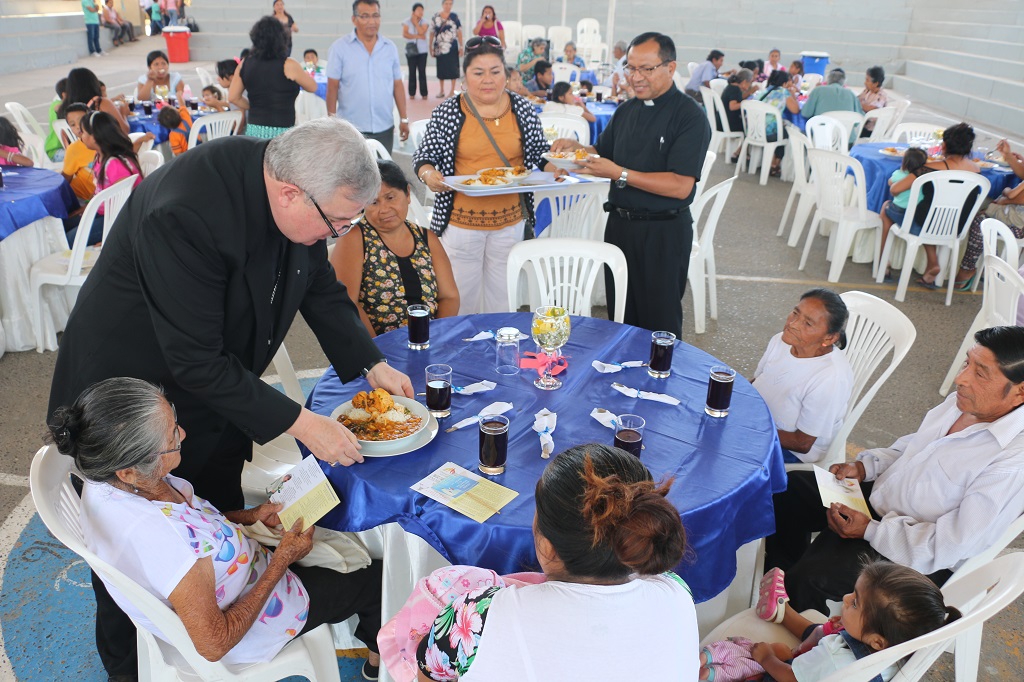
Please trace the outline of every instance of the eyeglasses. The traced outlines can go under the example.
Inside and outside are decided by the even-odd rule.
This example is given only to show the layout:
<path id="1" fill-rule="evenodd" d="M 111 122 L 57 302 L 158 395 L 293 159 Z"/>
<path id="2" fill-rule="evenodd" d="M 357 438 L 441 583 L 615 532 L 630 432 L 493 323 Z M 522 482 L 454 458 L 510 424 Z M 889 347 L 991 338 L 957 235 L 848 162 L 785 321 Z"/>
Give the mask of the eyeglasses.
<path id="1" fill-rule="evenodd" d="M 468 39 L 465 44 L 465 51 L 468 52 L 479 48 L 483 45 L 489 45 L 493 47 L 501 48 L 501 41 L 497 38 L 493 36 L 475 36 L 475 37 Z"/>
<path id="2" fill-rule="evenodd" d="M 363 14 L 353 15 L 357 18 L 361 20 L 368 20 L 373 19 L 378 20 L 381 18 L 381 14 L 377 13 L 372 14 Z"/>
<path id="3" fill-rule="evenodd" d="M 638 73 L 646 78 L 651 76 L 655 70 L 671 62 L 668 61 L 664 61 L 654 66 L 648 67 L 637 67 L 626 65 L 623 70 L 627 78 L 631 78 Z"/>
<path id="4" fill-rule="evenodd" d="M 171 408 L 175 425 L 174 432 L 174 448 L 156 453 L 154 456 L 160 456 L 176 452 L 180 452 L 181 448 L 180 431 L 176 414 L 176 409 L 173 403 L 169 403 Z"/>
<path id="5" fill-rule="evenodd" d="M 342 228 L 340 232 L 335 228 L 332 221 L 327 216 L 312 196 L 308 193 L 306 193 L 307 198 L 310 200 L 322 218 L 333 237 L 338 238 L 345 235 L 352 230 L 353 226 L 351 222 Z"/>

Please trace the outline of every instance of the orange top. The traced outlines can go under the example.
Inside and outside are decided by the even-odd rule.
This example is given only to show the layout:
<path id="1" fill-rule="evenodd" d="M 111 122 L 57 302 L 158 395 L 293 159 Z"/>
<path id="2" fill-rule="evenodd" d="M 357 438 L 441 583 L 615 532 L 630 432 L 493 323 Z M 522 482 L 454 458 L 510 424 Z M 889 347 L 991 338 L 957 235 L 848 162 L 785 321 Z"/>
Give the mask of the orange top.
<path id="1" fill-rule="evenodd" d="M 84 201 L 90 200 L 96 192 L 95 181 L 91 168 L 95 160 L 96 152 L 89 149 L 82 140 L 77 140 L 68 145 L 64 156 L 62 173 L 68 179 L 73 191 L 78 198 Z"/>
<path id="2" fill-rule="evenodd" d="M 524 219 L 518 194 L 491 196 L 472 196 L 456 192 L 450 224 L 469 229 L 480 230 L 497 230 L 514 224 Z M 466 116 L 466 120 L 461 131 L 455 157 L 455 175 L 470 175 L 486 168 L 505 166 L 484 131 L 463 100 L 462 109 Z M 522 165 L 524 158 L 522 136 L 512 109 L 510 108 L 496 120 L 484 118 L 485 123 L 500 148 L 512 166 Z"/>
<path id="3" fill-rule="evenodd" d="M 176 156 L 188 150 L 188 143 L 189 135 L 193 120 L 187 106 L 182 106 L 177 108 L 182 120 L 182 124 L 177 128 L 170 131 L 168 140 L 173 156 Z"/>

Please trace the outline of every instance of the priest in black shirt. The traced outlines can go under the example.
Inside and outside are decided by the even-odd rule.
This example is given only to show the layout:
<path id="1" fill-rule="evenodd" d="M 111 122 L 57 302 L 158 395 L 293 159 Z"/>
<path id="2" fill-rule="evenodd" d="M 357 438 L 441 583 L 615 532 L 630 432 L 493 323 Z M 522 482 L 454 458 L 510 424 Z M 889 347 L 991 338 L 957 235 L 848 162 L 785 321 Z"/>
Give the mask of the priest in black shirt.
<path id="1" fill-rule="evenodd" d="M 689 208 L 709 145 L 711 132 L 703 109 L 694 100 L 676 88 L 672 79 L 676 66 L 676 50 L 671 37 L 649 31 L 636 37 L 629 46 L 624 73 L 635 93 L 635 98 L 622 104 L 589 152 L 600 156 L 577 162 L 593 175 L 611 179 L 605 241 L 619 247 L 626 255 L 629 277 L 624 322 L 647 329 L 668 331 L 682 337 L 682 298 L 685 291 L 693 231 Z M 553 142 L 552 151 L 567 151 L 582 148 L 578 142 L 563 139 Z M 611 277 L 607 276 L 609 310 L 614 309 L 614 292 Z"/>

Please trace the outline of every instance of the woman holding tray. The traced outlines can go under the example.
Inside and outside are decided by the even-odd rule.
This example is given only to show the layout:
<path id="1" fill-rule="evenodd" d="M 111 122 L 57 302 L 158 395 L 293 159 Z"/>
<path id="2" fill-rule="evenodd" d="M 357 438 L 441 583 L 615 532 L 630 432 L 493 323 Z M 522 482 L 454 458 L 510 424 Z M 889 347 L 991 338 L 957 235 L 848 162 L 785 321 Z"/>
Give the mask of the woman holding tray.
<path id="1" fill-rule="evenodd" d="M 528 193 L 493 196 L 471 196 L 453 191 L 444 182 L 444 176 L 472 174 L 486 168 L 505 166 L 547 167 L 541 156 L 550 149 L 541 123 L 531 103 L 521 96 L 507 92 L 503 50 L 497 37 L 485 36 L 468 39 L 464 64 L 464 93 L 445 101 L 434 110 L 422 142 L 413 157 L 416 176 L 436 194 L 431 229 L 437 233 L 450 259 L 461 298 L 459 314 L 505 311 L 508 300 L 505 270 L 509 252 L 534 223 L 533 195 Z"/>

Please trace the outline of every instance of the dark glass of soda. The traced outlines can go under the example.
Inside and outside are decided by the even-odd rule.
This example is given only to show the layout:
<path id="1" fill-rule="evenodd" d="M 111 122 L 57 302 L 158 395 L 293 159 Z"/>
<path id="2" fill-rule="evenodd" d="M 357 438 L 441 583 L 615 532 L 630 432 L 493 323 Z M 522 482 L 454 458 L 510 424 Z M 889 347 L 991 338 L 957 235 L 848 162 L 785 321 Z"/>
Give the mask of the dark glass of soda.
<path id="1" fill-rule="evenodd" d="M 645 421 L 641 416 L 630 414 L 618 415 L 615 426 L 614 447 L 622 449 L 639 458 L 643 445 L 643 431 L 645 427 Z"/>
<path id="2" fill-rule="evenodd" d="M 673 333 L 665 331 L 657 331 L 652 333 L 651 342 L 651 352 L 648 369 L 648 374 L 654 378 L 668 378 L 671 374 L 671 367 L 676 337 Z"/>
<path id="3" fill-rule="evenodd" d="M 509 419 L 503 415 L 496 415 L 482 418 L 479 427 L 479 470 L 486 475 L 498 475 L 504 473 L 507 459 Z"/>
<path id="4" fill-rule="evenodd" d="M 597 102 L 602 102 L 603 100 L 603 94 L 601 90 L 595 92 L 595 98 Z"/>
<path id="5" fill-rule="evenodd" d="M 724 417 L 728 415 L 731 402 L 731 398 L 735 376 L 735 370 L 726 366 L 712 366 L 710 371 L 705 413 L 713 417 Z"/>
<path id="6" fill-rule="evenodd" d="M 429 348 L 429 333 L 430 311 L 429 306 L 422 304 L 415 304 L 407 306 L 408 332 L 409 337 L 408 344 L 408 348 L 414 350 L 424 350 Z"/>
<path id="7" fill-rule="evenodd" d="M 152 101 L 145 101 L 141 104 L 143 104 L 143 111 L 146 116 L 151 116 L 153 112 L 153 105 Z"/>
<path id="8" fill-rule="evenodd" d="M 429 411 L 436 417 L 446 417 L 450 415 L 451 398 L 452 390 L 451 385 L 452 369 L 449 365 L 441 364 L 433 364 L 425 367 L 426 389 L 426 404 Z"/>
<path id="9" fill-rule="evenodd" d="M 127 103 L 130 113 L 134 114 L 136 110 L 136 103 L 134 97 L 127 97 Z"/>
<path id="10" fill-rule="evenodd" d="M 189 106 L 192 112 L 198 112 L 199 104 L 198 99 L 193 97 L 189 99 Z"/>

